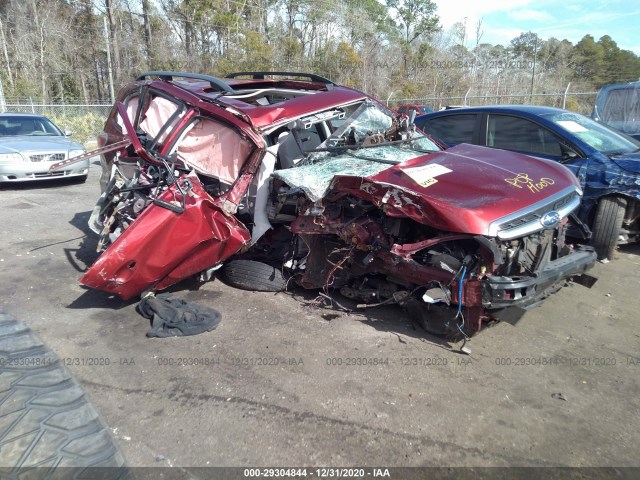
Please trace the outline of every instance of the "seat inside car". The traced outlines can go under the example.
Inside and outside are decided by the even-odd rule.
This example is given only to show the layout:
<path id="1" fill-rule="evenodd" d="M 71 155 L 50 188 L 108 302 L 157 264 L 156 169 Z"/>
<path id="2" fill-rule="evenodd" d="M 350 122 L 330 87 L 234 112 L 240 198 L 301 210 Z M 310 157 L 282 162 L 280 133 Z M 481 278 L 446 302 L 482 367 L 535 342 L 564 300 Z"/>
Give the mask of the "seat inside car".
<path id="1" fill-rule="evenodd" d="M 17 135 L 27 135 L 32 133 L 36 130 L 35 123 L 33 120 L 23 120 L 20 124 L 19 129 L 18 127 Z"/>
<path id="2" fill-rule="evenodd" d="M 281 169 L 291 168 L 304 157 L 304 154 L 295 138 L 293 134 L 289 132 L 283 132 L 278 137 L 278 151 L 277 155 L 279 160 L 279 164 Z M 310 129 L 302 132 L 300 138 L 300 142 L 305 153 L 311 151 L 321 144 L 322 140 L 315 129 Z"/>

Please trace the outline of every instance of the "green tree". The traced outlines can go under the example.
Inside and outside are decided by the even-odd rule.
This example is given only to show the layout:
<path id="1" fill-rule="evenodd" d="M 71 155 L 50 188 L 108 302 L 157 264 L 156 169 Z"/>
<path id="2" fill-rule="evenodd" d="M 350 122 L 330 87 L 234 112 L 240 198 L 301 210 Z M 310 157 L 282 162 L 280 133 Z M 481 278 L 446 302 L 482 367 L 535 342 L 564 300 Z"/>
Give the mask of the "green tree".
<path id="1" fill-rule="evenodd" d="M 596 42 L 592 35 L 585 35 L 576 45 L 574 49 L 575 61 L 574 75 L 576 79 L 589 82 L 594 85 L 600 85 L 604 83 L 605 77 L 605 71 L 604 48 Z"/>
<path id="2" fill-rule="evenodd" d="M 439 18 L 436 13 L 436 5 L 430 0 L 386 0 L 387 7 L 394 12 L 398 30 L 401 32 L 403 42 L 408 46 L 421 37 L 427 37 L 440 29 Z"/>
<path id="3" fill-rule="evenodd" d="M 409 67 L 412 58 L 416 52 L 415 44 L 420 44 L 420 41 L 428 41 L 432 34 L 440 30 L 439 18 L 436 13 L 436 5 L 430 0 L 386 0 L 386 4 L 388 8 L 393 14 L 393 18 L 396 23 L 396 29 L 399 36 L 399 47 L 402 52 L 404 73 L 408 78 L 412 77 Z"/>
<path id="4" fill-rule="evenodd" d="M 640 60 L 633 52 L 621 50 L 616 43 L 610 36 L 606 35 L 599 39 L 597 43 L 602 49 L 603 53 L 604 66 L 603 83 L 617 83 L 638 80 L 640 75 Z"/>
<path id="5" fill-rule="evenodd" d="M 527 60 L 532 59 L 537 55 L 538 49 L 542 46 L 543 40 L 535 33 L 530 31 L 528 32 L 524 32 L 510 42 L 510 48 L 515 58 L 523 59 Z"/>

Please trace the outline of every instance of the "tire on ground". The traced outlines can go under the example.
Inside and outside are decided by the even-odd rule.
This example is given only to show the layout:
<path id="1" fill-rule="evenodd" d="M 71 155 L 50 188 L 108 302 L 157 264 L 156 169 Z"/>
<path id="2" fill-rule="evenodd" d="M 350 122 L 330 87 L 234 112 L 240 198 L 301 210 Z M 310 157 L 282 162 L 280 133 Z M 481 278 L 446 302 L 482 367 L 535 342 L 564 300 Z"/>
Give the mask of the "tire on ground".
<path id="1" fill-rule="evenodd" d="M 226 263 L 223 268 L 223 274 L 228 284 L 234 287 L 246 290 L 269 292 L 276 292 L 284 290 L 287 284 L 287 280 L 279 269 L 265 263 L 251 260 L 231 260 Z"/>
<path id="2" fill-rule="evenodd" d="M 627 203 L 625 199 L 618 197 L 603 197 L 598 203 L 596 213 L 593 224 L 591 244 L 595 247 L 599 259 L 603 259 L 607 258 L 612 259 L 617 245 L 623 222 Z"/>
<path id="3" fill-rule="evenodd" d="M 123 467 L 124 461 L 109 432 L 88 400 L 83 389 L 56 357 L 33 333 L 27 326 L 0 312 L 0 467 L 7 478 L 21 478 L 30 476 L 25 472 L 33 467 L 38 467 L 36 478 L 49 478 L 49 469 L 64 467 L 74 467 L 64 471 L 64 478 L 82 478 L 91 472 L 100 472 L 102 467 L 112 467 L 103 472 L 108 478 L 123 479 L 130 477 L 129 471 Z"/>

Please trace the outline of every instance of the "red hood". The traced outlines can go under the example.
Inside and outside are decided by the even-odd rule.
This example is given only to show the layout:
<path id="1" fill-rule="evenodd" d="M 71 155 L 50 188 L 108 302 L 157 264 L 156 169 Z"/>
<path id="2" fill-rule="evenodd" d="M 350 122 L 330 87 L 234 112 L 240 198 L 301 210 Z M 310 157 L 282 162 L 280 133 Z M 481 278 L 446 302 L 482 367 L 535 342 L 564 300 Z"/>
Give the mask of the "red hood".
<path id="1" fill-rule="evenodd" d="M 418 222 L 440 229 L 455 232 L 489 235 L 489 224 L 497 220 L 536 204 L 545 202 L 551 196 L 572 187 L 579 190 L 579 182 L 567 168 L 555 162 L 533 158 L 517 153 L 465 144 L 461 144 L 448 150 L 419 157 L 394 166 L 370 177 L 336 176 L 332 184 L 330 198 L 334 195 L 347 193 L 369 200 L 385 209 L 388 216 L 409 217 Z"/>

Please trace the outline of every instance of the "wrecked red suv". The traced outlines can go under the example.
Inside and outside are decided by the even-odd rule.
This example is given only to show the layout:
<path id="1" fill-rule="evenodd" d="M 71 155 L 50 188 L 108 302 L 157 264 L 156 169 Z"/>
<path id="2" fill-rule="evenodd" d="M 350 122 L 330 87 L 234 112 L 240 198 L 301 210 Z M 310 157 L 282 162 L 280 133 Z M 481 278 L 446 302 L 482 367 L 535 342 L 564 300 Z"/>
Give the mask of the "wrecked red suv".
<path id="1" fill-rule="evenodd" d="M 562 165 L 513 153 L 464 144 L 444 151 L 402 116 L 360 92 L 315 75 L 280 72 L 241 72 L 224 79 L 196 74 L 149 71 L 121 91 L 100 138 L 103 154 L 103 193 L 91 217 L 90 226 L 100 235 L 99 250 L 105 250 L 81 279 L 82 284 L 130 299 L 147 291 L 160 290 L 196 273 L 208 278 L 220 267 L 232 285 L 255 290 L 278 290 L 295 285 L 343 295 L 366 306 L 397 303 L 428 330 L 437 333 L 475 333 L 486 320 L 520 316 L 524 309 L 536 304 L 571 279 L 591 280 L 584 274 L 597 260 L 592 248 L 564 242 L 569 215 L 580 203 L 581 191 L 576 178 Z"/>

